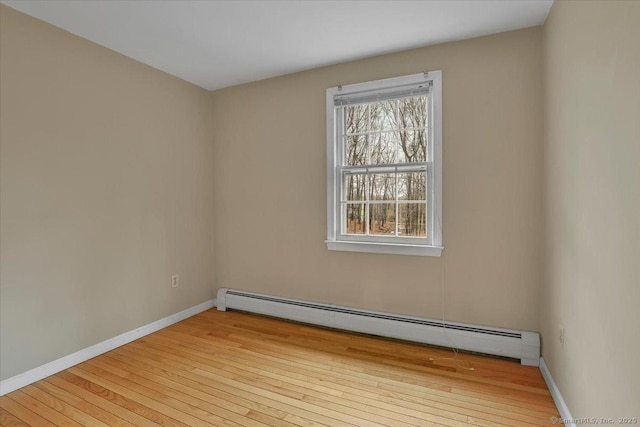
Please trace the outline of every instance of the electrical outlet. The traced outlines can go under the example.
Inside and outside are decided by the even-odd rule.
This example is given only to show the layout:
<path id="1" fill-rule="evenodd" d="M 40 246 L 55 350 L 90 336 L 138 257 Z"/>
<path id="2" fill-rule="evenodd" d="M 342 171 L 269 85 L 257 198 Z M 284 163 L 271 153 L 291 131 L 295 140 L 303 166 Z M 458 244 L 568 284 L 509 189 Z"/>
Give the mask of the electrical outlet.
<path id="1" fill-rule="evenodd" d="M 566 338 L 564 326 L 560 325 L 559 328 L 559 341 L 561 344 L 563 348 L 566 340 Z"/>
<path id="2" fill-rule="evenodd" d="M 171 280 L 171 285 L 174 289 L 175 288 L 179 286 L 179 276 L 177 275 L 172 275 Z"/>

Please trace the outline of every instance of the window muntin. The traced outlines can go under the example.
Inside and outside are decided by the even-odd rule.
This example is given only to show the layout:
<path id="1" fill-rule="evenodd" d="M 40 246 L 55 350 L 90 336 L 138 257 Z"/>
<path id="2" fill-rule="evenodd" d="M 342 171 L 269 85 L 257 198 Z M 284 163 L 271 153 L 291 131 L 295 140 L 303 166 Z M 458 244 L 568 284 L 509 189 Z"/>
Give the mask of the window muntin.
<path id="1" fill-rule="evenodd" d="M 328 121 L 329 188 L 328 193 L 328 246 L 332 242 L 367 242 L 440 247 L 440 190 L 439 139 L 441 130 L 436 128 L 436 118 L 440 120 L 440 71 L 329 89 L 327 93 Z"/>

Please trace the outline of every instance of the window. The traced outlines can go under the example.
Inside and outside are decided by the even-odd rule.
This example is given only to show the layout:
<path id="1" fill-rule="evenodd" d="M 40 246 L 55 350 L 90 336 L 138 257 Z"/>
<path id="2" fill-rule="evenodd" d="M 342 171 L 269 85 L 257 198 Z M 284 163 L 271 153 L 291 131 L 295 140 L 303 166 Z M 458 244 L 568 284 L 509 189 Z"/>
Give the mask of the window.
<path id="1" fill-rule="evenodd" d="M 441 225 L 441 70 L 426 73 L 331 88 L 327 90 L 327 141 L 328 175 L 327 208 L 328 217 L 327 246 L 331 250 L 400 254 L 440 256 L 442 250 Z"/>

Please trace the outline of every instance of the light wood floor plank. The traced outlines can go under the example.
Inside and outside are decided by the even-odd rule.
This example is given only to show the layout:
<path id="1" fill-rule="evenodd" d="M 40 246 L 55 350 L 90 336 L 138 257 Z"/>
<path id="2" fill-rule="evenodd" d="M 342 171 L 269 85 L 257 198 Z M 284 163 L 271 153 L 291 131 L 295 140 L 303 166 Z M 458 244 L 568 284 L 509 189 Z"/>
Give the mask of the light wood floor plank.
<path id="1" fill-rule="evenodd" d="M 260 366 L 260 364 L 252 364 L 252 362 L 245 359 L 236 358 L 236 360 L 242 360 L 235 364 L 238 368 L 246 370 L 249 369 L 249 365 L 256 366 Z M 283 372 L 287 375 L 293 375 L 288 371 L 282 371 L 277 368 L 276 369 L 272 363 L 268 364 L 269 370 L 263 373 L 268 376 L 270 372 Z M 313 377 L 306 375 L 300 376 L 299 375 L 301 382 L 313 382 Z M 218 358 L 221 363 L 228 365 L 234 365 L 234 361 L 227 360 L 226 358 L 220 358 L 218 354 Z M 395 409 L 407 414 L 406 407 L 400 407 Z M 329 379 L 326 377 L 321 381 L 326 384 L 331 384 Z M 366 402 L 366 403 L 380 406 L 380 402 Z M 348 395 L 345 399 L 352 400 L 358 400 Z M 331 393 L 331 390 L 325 389 L 321 390 L 327 393 Z M 483 418 L 482 414 L 475 413 L 476 416 Z M 462 416 L 460 421 L 466 420 L 466 416 Z M 196 358 L 198 353 L 193 353 Z M 206 356 L 203 352 L 199 354 Z M 427 412 L 429 411 L 429 407 L 426 408 Z M 155 347 L 160 351 L 160 347 Z M 330 373 L 325 374 L 330 376 Z M 526 421 L 521 419 L 522 422 Z M 484 418 L 487 418 L 486 414 Z M 407 424 L 411 424 L 409 421 Z"/>
<path id="2" fill-rule="evenodd" d="M 79 410 L 109 426 L 122 427 L 133 427 L 135 425 L 124 420 L 102 409 L 63 389 L 58 387 L 47 381 L 39 381 L 35 386 L 70 405 L 72 405 Z"/>
<path id="3" fill-rule="evenodd" d="M 18 403 L 6 395 L 1 397 L 0 398 L 0 408 L 2 409 L 12 416 L 11 421 L 16 417 L 28 425 L 32 426 L 53 427 L 56 425 L 34 412 Z"/>
<path id="4" fill-rule="evenodd" d="M 526 396 L 523 400 L 528 403 L 530 403 L 532 399 L 532 396 Z M 363 372 L 363 369 L 350 369 L 353 371 Z M 429 376 L 431 377 L 437 378 L 438 373 L 434 373 L 436 374 Z M 544 394 L 546 397 L 548 395 L 546 391 L 545 390 Z M 415 369 L 420 369 L 420 367 L 416 367 Z M 546 399 L 542 401 L 546 403 Z M 423 375 L 421 374 L 420 374 L 421 376 Z M 533 397 L 534 399 L 536 398 L 534 397 Z M 538 374 L 539 376 L 539 371 Z"/>
<path id="5" fill-rule="evenodd" d="M 324 415 L 325 411 L 307 404 L 300 405 L 298 399 L 290 397 L 289 393 L 278 394 L 231 379 L 234 375 L 223 371 L 218 375 L 207 370 L 213 368 L 207 365 L 184 359 L 171 353 L 159 351 L 143 351 L 147 359 L 160 362 L 165 366 L 176 367 L 189 378 L 236 396 L 244 398 L 312 421 L 327 425 L 362 425 L 362 423 L 356 424 L 351 424 L 345 421 L 339 422 L 339 418 L 344 418 L 339 414 L 330 414 L 331 416 Z M 194 365 L 208 369 L 204 370 L 193 366 Z M 182 363 L 181 361 L 189 362 L 189 364 Z M 314 410 L 309 411 L 309 407 Z"/>
<path id="6" fill-rule="evenodd" d="M 82 425 L 69 418 L 30 396 L 20 389 L 7 395 L 13 400 L 41 416 L 57 426 L 72 427 L 77 427 Z"/>
<path id="7" fill-rule="evenodd" d="M 286 340 L 296 337 L 296 349 L 287 349 L 293 353 L 303 351 L 305 358 L 313 359 L 322 357 L 329 360 L 334 359 L 339 355 L 338 351 L 331 349 L 335 346 L 336 340 L 331 341 L 333 345 L 329 347 L 321 340 L 308 338 L 312 333 L 325 332 L 324 329 L 307 327 L 301 331 L 301 325 L 293 324 L 286 329 L 290 333 L 287 338 L 259 333 L 247 323 L 236 322 L 232 325 L 216 325 L 216 332 L 228 340 L 234 340 L 234 333 L 239 329 L 243 332 L 239 339 L 250 337 L 251 339 L 259 338 L 261 342 L 270 341 L 275 341 L 286 344 Z M 489 376 L 491 372 L 501 378 L 508 374 L 509 380 L 525 381 L 533 386 L 537 385 L 541 388 L 546 388 L 537 368 L 531 367 L 520 367 L 516 370 L 506 370 L 503 362 L 499 360 L 490 360 L 467 354 L 459 354 L 456 361 L 452 360 L 454 356 L 452 350 L 445 350 L 429 348 L 429 354 L 435 358 L 434 362 L 425 362 L 425 366 L 438 367 L 442 369 L 455 370 L 457 361 L 466 364 L 474 365 L 476 361 L 481 360 L 482 364 L 474 366 L 475 371 L 470 374 Z M 401 342 L 396 342 L 394 354 L 388 354 L 386 347 L 380 346 L 379 340 L 365 337 L 358 341 L 358 348 L 349 348 L 349 337 L 346 337 L 345 344 L 337 347 L 350 352 L 358 352 L 363 355 L 372 354 L 375 358 L 375 362 L 379 365 L 381 360 L 386 364 L 395 364 L 396 360 L 400 362 L 404 360 L 410 362 L 411 369 L 417 367 L 416 363 L 415 346 L 407 345 Z M 211 335 L 205 331 L 214 327 L 211 321 L 199 318 L 192 318 L 182 326 L 195 326 L 201 335 Z"/>
<path id="8" fill-rule="evenodd" d="M 320 344 L 322 352 L 316 352 L 316 356 L 331 359 L 332 355 L 329 351 L 334 347 L 355 351 L 377 352 L 378 361 L 386 363 L 398 357 L 406 356 L 414 365 L 418 360 L 416 354 L 416 345 L 400 341 L 393 341 L 394 354 L 388 354 L 389 341 L 363 335 L 358 335 L 357 346 L 350 347 L 353 335 L 349 334 L 333 335 L 334 331 L 326 329 L 292 323 L 282 326 L 281 321 L 276 319 L 260 317 L 260 328 L 253 326 L 256 322 L 255 317 L 249 316 L 223 324 L 215 323 L 216 313 L 206 312 L 200 316 L 192 317 L 185 322 L 175 326 L 197 324 L 200 331 L 208 335 L 227 336 L 235 329 L 240 328 L 244 335 L 250 336 L 250 333 L 271 328 L 286 329 L 287 333 L 287 339 L 296 338 L 296 346 L 289 348 L 298 350 L 306 348 L 305 342 Z M 465 362 L 482 362 L 476 366 L 477 371 L 494 367 L 494 371 L 502 373 L 508 371 L 511 376 L 524 376 L 531 379 L 537 380 L 539 384 L 544 385 L 538 369 L 534 367 L 526 367 L 515 365 L 518 369 L 512 370 L 506 369 L 505 365 L 502 360 L 470 354 L 459 354 L 460 359 L 464 359 Z M 430 347 L 425 347 L 429 354 L 436 358 L 447 359 L 452 357 L 452 350 Z M 275 335 L 269 335 L 260 333 L 260 338 L 267 337 L 274 340 L 279 338 Z"/>
<path id="9" fill-rule="evenodd" d="M 129 348 L 120 348 L 117 352 L 112 352 L 107 356 L 113 359 L 129 365 L 141 376 L 158 381 L 159 379 L 172 381 L 178 384 L 185 386 L 193 392 L 201 392 L 207 394 L 207 400 L 218 402 L 229 410 L 233 410 L 239 413 L 245 413 L 250 414 L 254 412 L 262 413 L 270 419 L 283 419 L 288 415 L 287 412 L 281 411 L 255 402 L 247 399 L 227 393 L 190 379 L 189 375 L 196 376 L 189 372 L 177 370 L 150 359 L 139 352 L 129 352 Z M 138 355 L 141 359 L 136 359 Z"/>
<path id="10" fill-rule="evenodd" d="M 189 351 L 189 359 L 202 362 L 195 366 L 219 375 L 225 375 L 225 371 L 237 374 L 231 378 L 241 379 L 248 383 L 253 382 L 263 383 L 273 376 L 269 372 L 283 372 L 271 363 L 264 364 L 265 370 L 254 367 L 259 365 L 242 358 L 239 364 L 225 358 L 218 358 L 222 369 L 209 367 L 204 353 L 200 353 L 201 357 L 194 351 Z M 279 383 L 284 388 L 291 390 L 297 390 L 302 396 L 303 401 L 307 395 L 319 397 L 323 400 L 328 402 L 348 402 L 353 407 L 362 406 L 352 397 L 323 386 L 319 387 L 320 392 L 314 390 L 308 386 L 312 381 L 312 377 L 305 375 L 295 374 L 299 380 L 289 376 Z M 421 425 L 420 421 L 410 419 L 401 414 L 406 414 L 407 410 L 395 408 L 400 415 L 395 417 L 400 419 L 407 425 Z M 438 414 L 455 421 L 460 421 L 466 423 L 467 417 L 453 413 Z M 362 410 L 385 413 L 377 409 L 381 403 L 368 401 Z M 436 419 L 428 415 L 428 411 L 422 416 L 430 421 L 446 423 L 446 420 Z M 323 378 L 322 383 L 331 385 L 330 378 Z M 393 410 L 388 416 L 394 418 Z M 319 402 L 315 402 L 319 406 L 324 406 Z M 167 348 L 164 350 L 176 352 Z M 241 369 L 230 368 L 235 366 Z M 252 376 L 251 372 L 258 374 Z M 254 366 L 252 370 L 250 366 Z"/>
<path id="11" fill-rule="evenodd" d="M 81 425 L 90 425 L 98 427 L 108 427 L 108 425 L 97 419 L 96 419 L 61 400 L 42 389 L 34 385 L 30 385 L 20 389 L 26 394 L 40 402 L 48 406 L 52 409 L 64 415 L 75 422 Z"/>
<path id="12" fill-rule="evenodd" d="M 166 396 L 183 402 L 201 410 L 205 420 L 211 420 L 216 417 L 213 421 L 221 425 L 227 420 L 248 427 L 264 427 L 266 424 L 259 422 L 247 417 L 249 410 L 245 409 L 238 413 L 226 409 L 225 406 L 231 406 L 232 402 L 217 402 L 217 405 L 212 404 L 215 400 L 209 395 L 195 391 L 178 383 L 165 381 L 148 376 L 141 376 L 142 371 L 129 372 L 130 367 L 125 364 L 113 359 L 107 358 L 101 358 L 89 361 L 88 364 L 95 366 L 130 381 L 129 384 L 138 384 L 134 386 L 138 391 L 148 394 L 147 389 L 151 389 L 159 392 Z"/>
<path id="13" fill-rule="evenodd" d="M 0 408 L 0 425 L 8 427 L 16 427 L 29 426 L 26 423 L 10 413 L 2 408 Z"/>
<path id="14" fill-rule="evenodd" d="M 273 357 L 261 351 L 244 348 L 233 348 L 225 349 L 223 343 L 218 342 L 216 346 L 216 354 L 220 357 L 242 358 L 246 360 L 251 359 L 260 363 L 267 363 L 279 365 L 287 365 L 283 368 L 292 372 L 302 372 L 306 369 L 314 372 L 314 375 L 325 377 L 330 374 L 334 377 L 344 379 L 355 383 L 376 386 L 383 384 L 397 385 L 408 390 L 415 388 L 412 384 L 405 384 L 410 381 L 409 377 L 398 384 L 396 380 L 372 376 L 356 371 L 345 371 L 325 366 L 311 366 L 305 361 L 297 363 L 289 358 L 281 358 Z M 507 388 L 482 385 L 477 386 L 472 378 L 463 383 L 465 389 L 482 391 L 493 400 L 497 396 L 502 396 L 508 399 L 523 402 L 527 404 L 534 404 L 539 401 L 544 403 L 546 396 L 541 400 L 539 396 Z M 161 337 L 151 337 L 148 341 L 159 342 L 159 345 L 166 344 L 162 341 L 172 340 L 174 348 L 187 347 L 186 352 L 197 352 L 209 346 L 207 340 L 169 330 L 165 330 Z M 462 383 L 454 379 L 444 379 L 432 374 L 427 382 L 420 378 L 420 387 L 438 388 L 447 391 L 458 386 Z"/>
<path id="15" fill-rule="evenodd" d="M 73 394 L 87 402 L 131 424 L 140 427 L 150 427 L 161 425 L 161 420 L 157 417 L 153 411 L 135 402 L 127 400 L 113 392 L 74 375 L 67 371 L 65 371 L 48 378 L 45 381 Z"/>
<path id="16" fill-rule="evenodd" d="M 538 369 L 503 360 L 398 341 L 341 332 L 236 312 L 219 312 L 213 309 L 190 318 L 0 398 L 0 426 L 181 427 L 189 426 L 272 427 L 300 426 L 321 427 L 346 426 L 358 427 L 483 426 L 517 426 L 550 425 L 551 418 L 559 415 Z"/>
<path id="17" fill-rule="evenodd" d="M 124 379 L 118 378 L 117 376 L 98 368 L 94 368 L 84 363 L 69 369 L 70 372 L 92 382 L 116 392 L 129 399 L 139 402 L 161 414 L 164 425 L 179 426 L 202 427 L 213 424 L 213 422 L 217 422 L 221 423 L 225 421 L 218 417 L 210 417 L 206 412 L 202 411 L 195 407 L 180 402 L 150 388 L 144 387 L 139 387 L 134 383 Z"/>
<path id="18" fill-rule="evenodd" d="M 325 424 L 310 420 L 299 415 L 292 416 L 291 410 L 296 410 L 273 400 L 265 399 L 237 388 L 213 382 L 207 378 L 196 374 L 191 371 L 192 367 L 186 365 L 182 366 L 179 362 L 170 359 L 166 359 L 152 352 L 147 352 L 143 350 L 132 351 L 128 348 L 122 348 L 115 351 L 123 354 L 122 358 L 126 358 L 137 366 L 146 365 L 145 369 L 160 372 L 170 373 L 171 377 L 215 396 L 219 396 L 227 400 L 233 401 L 252 409 L 250 413 L 257 412 L 288 420 L 297 425 L 333 425 L 336 421 Z"/>
<path id="19" fill-rule="evenodd" d="M 415 346 L 411 357 L 402 357 L 397 350 L 391 355 L 385 348 L 378 346 L 376 350 L 368 350 L 363 347 L 351 348 L 347 343 L 343 351 L 330 349 L 314 340 L 311 344 L 304 345 L 304 338 L 297 335 L 291 335 L 298 337 L 295 350 L 287 349 L 290 354 L 294 354 L 302 349 L 313 350 L 304 352 L 304 358 L 312 358 L 318 354 L 326 355 L 331 354 L 330 362 L 335 362 L 346 359 L 352 370 L 354 368 L 348 361 L 353 358 L 351 353 L 357 352 L 361 361 L 361 370 L 367 365 L 366 360 L 372 361 L 369 365 L 378 369 L 385 369 L 386 364 L 408 368 L 415 370 L 420 368 L 424 371 L 436 369 L 441 369 L 440 375 L 456 376 L 456 365 L 449 360 L 453 355 L 451 351 L 446 352 L 436 349 L 428 348 L 428 355 L 440 361 L 441 367 L 436 363 L 430 362 L 425 358 L 421 365 L 415 363 L 420 360 L 416 357 Z M 474 366 L 474 371 L 466 371 L 464 376 L 481 377 L 499 377 L 501 386 L 508 382 L 521 389 L 523 385 L 527 387 L 537 387 L 541 389 L 543 394 L 547 393 L 544 381 L 536 368 L 518 366 L 518 370 L 507 370 L 503 364 L 498 368 L 490 369 L 487 361 L 482 365 Z M 277 343 L 273 348 L 277 351 L 284 347 L 285 340 L 279 336 L 270 336 L 260 333 L 255 338 L 260 338 L 259 343 L 265 345 L 272 342 Z M 247 336 L 254 331 L 245 332 L 241 335 L 233 333 L 238 324 L 237 323 L 232 327 L 227 329 L 228 333 L 224 338 L 231 341 L 236 341 L 244 345 L 247 341 Z M 176 327 L 189 327 L 193 324 L 197 325 L 194 329 L 201 333 L 205 330 L 207 323 L 199 323 L 194 319 Z M 458 361 L 474 365 L 472 355 L 460 354 Z M 402 364 L 403 360 L 411 362 Z M 426 357 L 427 352 L 423 352 Z"/>

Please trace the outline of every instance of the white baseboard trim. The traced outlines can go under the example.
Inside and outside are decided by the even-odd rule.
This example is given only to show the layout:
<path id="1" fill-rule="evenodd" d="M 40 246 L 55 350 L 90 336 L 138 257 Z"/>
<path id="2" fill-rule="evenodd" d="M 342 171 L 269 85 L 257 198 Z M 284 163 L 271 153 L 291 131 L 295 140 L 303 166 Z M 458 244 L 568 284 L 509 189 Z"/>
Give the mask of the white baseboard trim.
<path id="1" fill-rule="evenodd" d="M 540 359 L 539 367 L 546 384 L 549 389 L 556 406 L 562 419 L 552 424 L 557 424 L 567 426 L 576 427 L 576 424 L 563 397 L 562 396 L 559 389 L 552 376 L 542 356 Z"/>
<path id="2" fill-rule="evenodd" d="M 19 374 L 1 381 L 0 382 L 0 396 L 4 395 L 25 386 L 62 371 L 80 363 L 133 341 L 216 306 L 216 299 L 212 299 L 205 302 L 122 334 L 81 350 Z"/>

